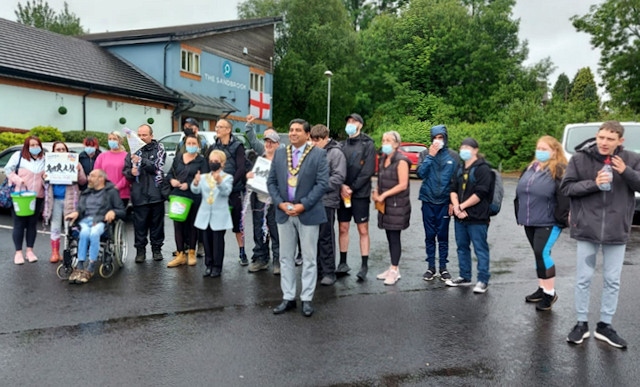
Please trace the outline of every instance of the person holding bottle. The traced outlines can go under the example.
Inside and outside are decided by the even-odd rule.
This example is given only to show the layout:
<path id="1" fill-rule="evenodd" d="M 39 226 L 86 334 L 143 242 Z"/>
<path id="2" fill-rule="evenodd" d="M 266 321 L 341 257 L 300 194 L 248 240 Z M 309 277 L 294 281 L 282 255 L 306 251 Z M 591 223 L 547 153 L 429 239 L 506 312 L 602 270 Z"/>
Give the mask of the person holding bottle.
<path id="1" fill-rule="evenodd" d="M 85 147 L 83 152 L 80 153 L 79 157 L 79 161 L 82 166 L 85 173 L 88 176 L 95 167 L 95 163 L 97 159 L 101 152 L 99 148 L 99 142 L 97 138 L 93 137 L 88 137 L 84 139 L 83 143 Z M 80 185 L 80 189 L 82 190 L 86 189 L 87 185 L 86 183 Z"/>
<path id="2" fill-rule="evenodd" d="M 567 337 L 567 342 L 578 345 L 590 336 L 588 324 L 591 281 L 595 270 L 597 253 L 601 248 L 603 253 L 603 287 L 599 321 L 595 330 L 595 337 L 617 348 L 627 348 L 627 342 L 618 335 L 611 324 L 617 308 L 621 274 L 624 260 L 626 245 L 629 239 L 635 206 L 634 191 L 640 191 L 640 155 L 623 149 L 624 135 L 624 127 L 617 121 L 609 121 L 603 123 L 597 131 L 595 139 L 590 139 L 577 146 L 575 155 L 571 158 L 560 187 L 562 192 L 570 198 L 570 236 L 577 241 L 576 256 L 577 254 L 575 294 L 574 298 L 577 322 Z M 613 171 L 610 175 L 603 167 L 609 163 Z"/>
<path id="3" fill-rule="evenodd" d="M 79 185 L 83 184 L 87 184 L 87 177 L 79 163 L 77 169 L 77 182 L 72 184 L 65 185 L 61 184 L 50 184 L 45 173 L 45 187 L 44 185 L 45 196 L 43 216 L 46 225 L 50 220 L 50 230 L 51 250 L 50 263 L 56 263 L 61 260 L 60 251 L 60 241 L 63 219 L 68 215 L 76 210 L 80 197 L 80 192 Z M 52 144 L 52 152 L 69 153 L 67 145 L 63 142 L 57 141 Z"/>
<path id="4" fill-rule="evenodd" d="M 565 171 L 567 162 L 561 144 L 554 138 L 550 136 L 543 136 L 537 142 L 534 160 L 530 163 L 522 174 L 518 182 L 514 204 L 517 223 L 523 226 L 528 240 L 534 252 L 538 282 L 538 287 L 535 292 L 525 297 L 525 302 L 536 303 L 536 309 L 542 311 L 551 310 L 553 304 L 557 301 L 558 297 L 554 287 L 556 271 L 555 265 L 551 255 L 551 249 L 557 240 L 563 228 L 567 226 L 569 207 L 569 199 L 560 192 L 560 184 Z"/>
<path id="5" fill-rule="evenodd" d="M 126 209 L 130 198 L 130 184 L 123 173 L 127 153 L 123 145 L 123 137 L 119 132 L 113 131 L 108 136 L 109 151 L 100 153 L 96 158 L 94 168 L 103 170 L 107 174 L 108 180 L 114 184 Z"/>
<path id="6" fill-rule="evenodd" d="M 36 237 L 38 220 L 42 211 L 44 194 L 44 182 L 43 177 L 45 170 L 44 154 L 41 141 L 38 137 L 30 136 L 25 139 L 21 150 L 13 154 L 5 166 L 5 172 L 11 184 L 15 186 L 15 191 L 29 190 L 36 193 L 36 204 L 35 213 L 30 216 L 17 216 L 12 206 L 13 228 L 13 238 L 15 249 L 14 264 L 19 265 L 24 264 L 24 256 L 22 250 L 22 246 L 26 231 L 26 258 L 28 262 L 36 262 L 38 259 L 33 250 Z"/>

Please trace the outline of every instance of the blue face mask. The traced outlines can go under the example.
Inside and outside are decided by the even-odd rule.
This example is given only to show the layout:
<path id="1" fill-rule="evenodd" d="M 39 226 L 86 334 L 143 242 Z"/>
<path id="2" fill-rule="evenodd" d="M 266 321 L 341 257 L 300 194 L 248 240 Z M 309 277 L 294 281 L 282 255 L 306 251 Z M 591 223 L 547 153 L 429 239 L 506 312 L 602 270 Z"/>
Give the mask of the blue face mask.
<path id="1" fill-rule="evenodd" d="M 198 152 L 198 146 L 186 146 L 186 151 L 190 154 L 194 154 Z"/>
<path id="2" fill-rule="evenodd" d="M 463 161 L 466 161 L 472 158 L 472 153 L 470 149 L 461 149 L 459 153 L 460 157 Z"/>
<path id="3" fill-rule="evenodd" d="M 357 130 L 357 126 L 354 124 L 347 124 L 345 128 L 346 133 L 350 136 L 356 134 Z"/>
<path id="4" fill-rule="evenodd" d="M 391 144 L 383 144 L 381 148 L 381 150 L 383 153 L 388 155 L 388 154 L 392 153 L 393 149 Z"/>
<path id="5" fill-rule="evenodd" d="M 36 156 L 40 154 L 42 150 L 41 147 L 37 146 L 35 147 L 30 147 L 29 150 L 30 154 L 34 156 Z"/>
<path id="6" fill-rule="evenodd" d="M 89 155 L 94 154 L 95 152 L 95 148 L 93 147 L 87 147 L 89 146 L 85 147 L 85 152 Z"/>
<path id="7" fill-rule="evenodd" d="M 535 157 L 538 161 L 543 162 L 545 162 L 549 160 L 551 155 L 549 151 L 538 150 L 537 149 L 535 153 Z"/>
<path id="8" fill-rule="evenodd" d="M 112 149 L 118 149 L 119 147 L 119 142 L 115 140 L 108 140 L 108 144 L 111 150 Z"/>

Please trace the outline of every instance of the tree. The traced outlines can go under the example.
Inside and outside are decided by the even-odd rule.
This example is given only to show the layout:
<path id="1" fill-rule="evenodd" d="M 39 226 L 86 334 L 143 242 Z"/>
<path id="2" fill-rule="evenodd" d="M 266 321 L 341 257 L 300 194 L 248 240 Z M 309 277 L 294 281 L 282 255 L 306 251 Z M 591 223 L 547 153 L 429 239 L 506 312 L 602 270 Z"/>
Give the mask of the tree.
<path id="1" fill-rule="evenodd" d="M 350 16 L 352 22 L 353 28 L 357 31 L 366 29 L 377 15 L 386 14 L 396 15 L 402 8 L 409 4 L 410 0 L 342 0 Z"/>
<path id="2" fill-rule="evenodd" d="M 45 0 L 28 0 L 25 6 L 18 2 L 18 9 L 14 12 L 17 22 L 23 24 L 65 35 L 75 36 L 84 34 L 89 32 L 84 30 L 80 23 L 80 19 L 73 13 L 69 11 L 67 3 L 65 1 L 63 11 L 56 13 Z"/>
<path id="3" fill-rule="evenodd" d="M 640 82 L 640 8 L 637 0 L 606 0 L 600 4 L 591 6 L 589 12 L 583 16 L 574 15 L 571 19 L 574 26 L 578 31 L 585 32 L 591 35 L 591 44 L 601 50 L 601 58 L 599 64 L 599 68 L 605 87 L 611 98 L 611 104 L 640 113 L 640 90 L 637 86 Z"/>
<path id="4" fill-rule="evenodd" d="M 597 119 L 600 115 L 600 100 L 597 94 L 597 88 L 595 83 L 593 74 L 588 66 L 578 70 L 571 84 L 571 92 L 568 99 L 574 104 L 576 109 L 584 111 L 588 119 Z"/>
<path id="5" fill-rule="evenodd" d="M 565 73 L 561 73 L 558 77 L 552 91 L 552 99 L 555 101 L 564 101 L 562 102 L 568 101 L 571 90 L 571 83 L 568 77 Z"/>

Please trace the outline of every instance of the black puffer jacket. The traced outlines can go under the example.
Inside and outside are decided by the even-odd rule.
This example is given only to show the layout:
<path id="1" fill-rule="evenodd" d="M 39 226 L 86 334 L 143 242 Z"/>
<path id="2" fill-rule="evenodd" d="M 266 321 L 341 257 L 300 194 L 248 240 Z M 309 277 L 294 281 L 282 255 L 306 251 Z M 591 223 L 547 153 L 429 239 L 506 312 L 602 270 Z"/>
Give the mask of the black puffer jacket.
<path id="1" fill-rule="evenodd" d="M 123 171 L 124 176 L 131 182 L 131 201 L 133 206 L 143 205 L 161 202 L 165 200 L 161 192 L 162 183 L 164 179 L 163 174 L 163 168 L 166 155 L 163 145 L 158 143 L 155 139 L 140 149 L 137 153 L 141 158 L 139 169 L 139 176 L 135 176 L 130 172 L 133 167 L 130 154 L 126 155 Z"/>
<path id="2" fill-rule="evenodd" d="M 371 137 L 361 132 L 359 135 L 341 142 L 343 152 L 346 158 L 347 166 L 347 175 L 344 183 L 352 189 L 352 198 L 369 198 L 371 194 L 371 179 L 375 171 L 375 145 Z"/>
<path id="3" fill-rule="evenodd" d="M 635 206 L 634 191 L 640 191 L 640 155 L 618 148 L 614 154 L 620 156 L 626 165 L 625 171 L 621 174 L 613 170 L 612 191 L 601 191 L 595 181 L 598 171 L 603 167 L 605 156 L 599 154 L 594 138 L 584 142 L 576 147 L 577 153 L 571 158 L 560 187 L 563 193 L 570 197 L 570 235 L 573 239 L 595 243 L 610 244 L 624 244 L 628 242 Z"/>
<path id="4" fill-rule="evenodd" d="M 411 214 L 410 185 L 407 189 L 395 195 L 389 197 L 385 199 L 385 214 L 378 213 L 378 227 L 387 230 L 403 230 L 408 228 Z M 384 163 L 387 156 L 383 154 L 379 161 L 378 188 L 378 193 L 381 194 L 397 185 L 399 181 L 398 172 L 398 164 L 403 159 L 410 167 L 411 163 L 406 157 L 398 152 L 395 152 L 388 167 L 384 168 Z"/>

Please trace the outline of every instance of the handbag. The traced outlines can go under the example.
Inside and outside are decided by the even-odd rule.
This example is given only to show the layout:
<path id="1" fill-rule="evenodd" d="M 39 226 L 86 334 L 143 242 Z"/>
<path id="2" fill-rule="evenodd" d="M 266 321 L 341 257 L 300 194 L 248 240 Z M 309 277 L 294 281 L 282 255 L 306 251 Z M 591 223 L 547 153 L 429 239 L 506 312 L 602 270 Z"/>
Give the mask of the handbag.
<path id="1" fill-rule="evenodd" d="M 9 208 L 13 207 L 13 204 L 11 194 L 16 186 L 10 184 L 9 177 L 7 176 L 4 182 L 0 186 L 0 207 L 5 208 Z M 20 153 L 19 159 L 15 171 L 17 173 L 20 167 L 20 164 L 22 159 L 22 155 Z"/>

